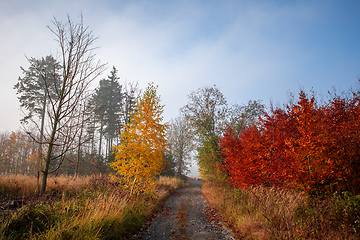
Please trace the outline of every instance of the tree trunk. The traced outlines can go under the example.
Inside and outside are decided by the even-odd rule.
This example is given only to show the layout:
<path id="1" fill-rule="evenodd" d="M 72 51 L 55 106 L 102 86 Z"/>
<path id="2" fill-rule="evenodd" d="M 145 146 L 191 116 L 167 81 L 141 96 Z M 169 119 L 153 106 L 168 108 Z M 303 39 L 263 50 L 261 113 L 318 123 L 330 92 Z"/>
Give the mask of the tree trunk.
<path id="1" fill-rule="evenodd" d="M 81 129 L 80 132 L 78 145 L 77 156 L 77 160 L 76 164 L 75 169 L 74 179 L 76 179 L 78 174 L 79 168 L 79 164 L 81 156 L 81 142 L 83 131 L 84 124 L 83 122 L 85 121 L 82 121 Z"/>
<path id="2" fill-rule="evenodd" d="M 81 150 L 80 141 L 81 137 L 79 137 L 79 144 L 77 154 L 77 160 L 75 168 L 74 178 L 76 181 L 77 175 L 78 177 L 79 165 L 81 154 Z"/>
<path id="3" fill-rule="evenodd" d="M 50 139 L 49 146 L 46 157 L 45 162 L 45 168 L 43 171 L 42 183 L 41 188 L 40 195 L 44 194 L 44 193 L 46 189 L 48 173 L 49 173 L 51 157 L 52 153 L 52 148 L 53 150 L 55 136 L 57 124 L 57 119 L 54 123 L 52 134 Z"/>
<path id="4" fill-rule="evenodd" d="M 91 154 L 96 151 L 95 148 L 95 123 L 93 123 L 92 130 L 91 145 L 91 152 L 90 152 Z"/>
<path id="5" fill-rule="evenodd" d="M 52 128 L 52 131 L 45 161 L 45 168 L 43 171 L 43 175 L 41 188 L 40 195 L 41 195 L 45 192 L 47 183 L 47 179 L 49 172 L 51 159 L 53 148 L 55 141 L 55 136 L 57 131 L 58 131 L 57 127 L 60 120 L 60 114 L 62 109 L 62 105 L 64 100 L 64 93 L 66 85 L 66 80 L 64 80 L 61 92 L 59 98 L 59 102 L 57 108 L 56 107 L 56 112 L 54 116 L 54 120 Z"/>
<path id="6" fill-rule="evenodd" d="M 100 134 L 99 145 L 99 149 L 98 153 L 101 157 L 101 153 L 102 151 L 101 152 L 102 144 L 102 139 L 103 125 L 102 121 L 101 120 Z"/>
<path id="7" fill-rule="evenodd" d="M 111 138 L 109 138 L 109 142 L 108 155 L 108 160 L 109 160 L 112 153 L 112 151 L 113 139 Z"/>
<path id="8" fill-rule="evenodd" d="M 79 137 L 77 153 L 77 160 L 76 164 L 75 169 L 74 179 L 76 179 L 78 174 L 79 168 L 79 164 L 81 156 L 81 142 L 83 133 L 84 125 L 85 106 L 85 104 L 84 103 L 84 107 L 81 118 L 79 115 L 79 117 L 81 121 L 81 127 Z"/>
<path id="9" fill-rule="evenodd" d="M 41 154 L 42 151 L 43 138 L 44 132 L 44 128 L 45 116 L 46 106 L 47 94 L 45 89 L 44 100 L 42 114 L 41 124 L 40 135 L 40 143 L 39 150 Z"/>
<path id="10" fill-rule="evenodd" d="M 179 161 L 178 159 L 179 163 L 178 170 L 178 176 L 180 179 L 182 172 L 183 168 L 182 163 L 183 165 L 183 157 L 182 150 L 179 157 Z"/>

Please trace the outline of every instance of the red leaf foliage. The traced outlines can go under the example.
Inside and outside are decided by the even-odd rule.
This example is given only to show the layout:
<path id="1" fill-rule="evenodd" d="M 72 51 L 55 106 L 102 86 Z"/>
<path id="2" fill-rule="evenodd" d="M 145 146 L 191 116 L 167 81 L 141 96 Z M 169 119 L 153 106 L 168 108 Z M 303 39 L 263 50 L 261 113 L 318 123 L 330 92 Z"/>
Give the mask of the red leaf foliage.
<path id="1" fill-rule="evenodd" d="M 271 111 L 260 118 L 258 124 L 252 126 L 237 134 L 229 128 L 219 141 L 224 159 L 223 168 L 227 170 L 234 187 L 245 188 L 256 185 L 273 185 L 284 188 L 290 187 L 308 191 L 346 190 L 355 193 L 359 193 L 360 181 L 360 98 L 354 94 L 352 98 L 336 97 L 321 106 L 316 103 L 315 97 L 308 97 L 304 92 L 300 92 L 298 101 L 294 104 L 288 105 L 283 110 L 279 108 Z"/>

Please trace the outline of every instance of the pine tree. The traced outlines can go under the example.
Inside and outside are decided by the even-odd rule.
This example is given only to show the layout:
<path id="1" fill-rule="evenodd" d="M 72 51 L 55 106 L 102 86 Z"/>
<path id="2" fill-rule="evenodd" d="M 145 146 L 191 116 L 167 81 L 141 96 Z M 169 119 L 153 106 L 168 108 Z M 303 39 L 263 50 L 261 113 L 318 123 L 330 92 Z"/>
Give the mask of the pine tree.
<path id="1" fill-rule="evenodd" d="M 20 102 L 20 107 L 26 111 L 24 111 L 25 115 L 21 120 L 24 125 L 30 121 L 36 126 L 39 131 L 39 135 L 38 142 L 40 143 L 39 148 L 39 153 L 43 152 L 42 151 L 43 140 L 44 136 L 45 120 L 46 113 L 48 106 L 51 106 L 51 102 L 55 101 L 59 97 L 60 79 L 60 73 L 61 65 L 51 56 L 47 56 L 46 58 L 38 59 L 32 58 L 28 59 L 30 65 L 27 71 L 21 67 L 24 77 L 19 77 L 18 82 L 14 87 L 17 91 L 16 93 Z M 42 120 L 39 125 L 38 120 Z"/>
<path id="2" fill-rule="evenodd" d="M 43 118 L 46 109 L 46 105 L 50 98 L 57 98 L 57 89 L 59 86 L 60 78 L 59 71 L 61 67 L 57 61 L 51 56 L 47 56 L 46 58 L 38 59 L 32 58 L 28 59 L 30 66 L 26 71 L 22 66 L 21 69 L 23 71 L 24 77 L 19 77 L 17 83 L 14 87 L 17 91 L 16 93 L 20 102 L 20 106 L 28 112 L 26 114 L 21 121 L 24 122 L 32 118 L 36 115 L 41 119 Z"/>
<path id="3" fill-rule="evenodd" d="M 112 150 L 113 141 L 119 136 L 120 130 L 124 122 L 121 120 L 122 114 L 123 95 L 122 91 L 122 87 L 118 81 L 119 77 L 117 77 L 117 70 L 114 66 L 107 79 L 100 80 L 99 85 L 95 92 L 96 109 L 95 109 L 97 118 L 100 124 L 100 139 L 99 154 L 101 154 L 101 144 L 103 136 L 105 136 L 107 149 L 106 153 L 108 157 Z"/>

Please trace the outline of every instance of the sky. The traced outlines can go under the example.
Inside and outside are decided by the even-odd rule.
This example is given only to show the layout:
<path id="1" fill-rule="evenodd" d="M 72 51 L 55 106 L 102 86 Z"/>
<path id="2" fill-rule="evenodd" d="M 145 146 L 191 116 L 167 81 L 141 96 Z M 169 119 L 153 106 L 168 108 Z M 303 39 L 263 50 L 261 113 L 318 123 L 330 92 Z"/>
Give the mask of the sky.
<path id="1" fill-rule="evenodd" d="M 120 83 L 137 81 L 143 90 L 149 82 L 155 82 L 164 105 L 164 117 L 166 121 L 179 116 L 179 109 L 187 103 L 187 95 L 199 88 L 216 85 L 226 98 L 229 104 L 245 104 L 250 100 L 262 100 L 265 105 L 272 103 L 279 106 L 287 102 L 290 93 L 297 94 L 301 88 L 306 91 L 314 90 L 319 95 L 326 96 L 329 90 L 346 91 L 357 86 L 360 75 L 360 1 L 342 0 L 281 0 L 267 1 L 255 0 L 251 1 L 235 0 L 137 0 L 105 0 L 101 1 L 91 0 L 31 0 L 0 0 L 0 113 L 0 132 L 16 130 L 20 128 L 19 120 L 22 116 L 14 87 L 22 73 L 20 66 L 26 69 L 29 65 L 25 57 L 41 58 L 51 54 L 56 56 L 59 52 L 55 37 L 47 27 L 51 27 L 54 17 L 63 22 L 68 15 L 76 23 L 82 13 L 86 25 L 100 38 L 94 44 L 99 47 L 95 52 L 98 59 L 109 67 L 99 79 L 106 78 L 113 66 L 117 67 Z"/>

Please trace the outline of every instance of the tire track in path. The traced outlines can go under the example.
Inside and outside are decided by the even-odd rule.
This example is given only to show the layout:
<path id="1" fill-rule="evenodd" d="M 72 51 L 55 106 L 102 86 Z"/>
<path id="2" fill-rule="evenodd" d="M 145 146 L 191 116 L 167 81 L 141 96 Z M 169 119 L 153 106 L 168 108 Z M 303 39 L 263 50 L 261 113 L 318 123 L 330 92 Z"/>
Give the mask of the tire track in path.
<path id="1" fill-rule="evenodd" d="M 209 217 L 215 215 L 200 192 L 201 191 L 202 181 L 189 180 L 190 185 L 175 192 L 166 202 L 163 208 L 155 217 L 148 227 L 142 231 L 132 236 L 130 239 L 137 240 L 150 240 L 155 239 L 159 240 L 176 239 L 194 239 L 198 240 L 205 239 L 234 239 L 234 234 L 220 222 L 218 217 Z"/>

